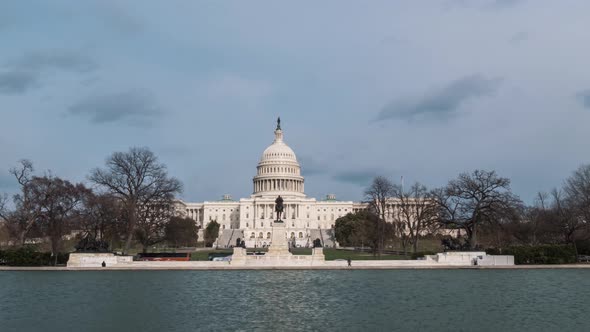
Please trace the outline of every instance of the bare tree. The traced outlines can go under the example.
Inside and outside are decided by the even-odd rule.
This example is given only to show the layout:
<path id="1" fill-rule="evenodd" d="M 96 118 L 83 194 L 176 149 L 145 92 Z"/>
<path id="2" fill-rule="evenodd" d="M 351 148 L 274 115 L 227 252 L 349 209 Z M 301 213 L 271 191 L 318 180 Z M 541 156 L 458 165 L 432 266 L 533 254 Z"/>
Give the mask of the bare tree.
<path id="1" fill-rule="evenodd" d="M 172 204 L 174 195 L 182 191 L 182 184 L 176 179 L 168 176 L 165 165 L 159 163 L 156 156 L 147 148 L 132 148 L 127 152 L 114 152 L 106 161 L 106 168 L 93 170 L 89 178 L 93 182 L 106 190 L 120 201 L 126 213 L 126 240 L 124 250 L 125 254 L 129 250 L 138 223 L 143 221 L 138 219 L 142 217 L 141 212 L 146 210 L 149 206 L 168 202 Z"/>
<path id="2" fill-rule="evenodd" d="M 83 208 L 83 198 L 91 191 L 81 184 L 73 184 L 66 180 L 57 177 L 47 176 L 42 177 L 34 177 L 27 183 L 28 191 L 31 196 L 31 203 L 36 211 L 40 212 L 36 220 L 43 231 L 44 235 L 48 237 L 50 241 L 52 254 L 57 262 L 57 254 L 60 253 L 63 236 L 72 230 L 73 222 L 78 219 Z"/>
<path id="3" fill-rule="evenodd" d="M 514 214 L 514 210 L 521 205 L 520 199 L 510 191 L 510 180 L 498 176 L 495 171 L 475 170 L 472 174 L 464 173 L 460 174 L 458 178 L 450 181 L 447 186 L 433 191 L 438 207 L 438 221 L 444 225 L 453 225 L 464 229 L 468 237 L 469 247 L 477 248 L 477 228 L 484 223 L 495 223 L 508 216 Z"/>
<path id="4" fill-rule="evenodd" d="M 369 209 L 377 215 L 382 222 L 374 224 L 378 227 L 377 231 L 379 242 L 376 250 L 379 256 L 381 255 L 384 245 L 385 235 L 386 231 L 385 228 L 388 200 L 394 194 L 394 186 L 390 180 L 382 176 L 376 176 L 371 184 L 365 191 L 365 198 L 369 205 Z"/>
<path id="5" fill-rule="evenodd" d="M 144 209 L 140 211 L 140 219 L 139 217 L 135 235 L 139 243 L 141 243 L 143 252 L 147 252 L 148 247 L 159 243 L 165 240 L 165 229 L 167 224 L 171 218 L 177 215 L 173 202 L 168 201 L 164 202 L 156 202 L 144 207 Z"/>
<path id="6" fill-rule="evenodd" d="M 590 164 L 581 166 L 567 179 L 564 188 L 566 198 L 573 209 L 581 224 L 586 225 L 590 225 Z"/>
<path id="7" fill-rule="evenodd" d="M 571 200 L 563 191 L 557 189 L 553 189 L 551 195 L 553 200 L 551 208 L 553 222 L 554 222 L 563 235 L 563 240 L 567 243 L 575 245 L 575 236 L 578 231 L 584 229 L 587 225 L 577 212 L 575 201 Z"/>
<path id="8" fill-rule="evenodd" d="M 16 208 L 12 211 L 8 209 L 8 195 L 3 195 L 0 199 L 0 218 L 5 220 L 12 235 L 17 238 L 17 244 L 21 246 L 25 244 L 26 239 L 29 232 L 34 225 L 40 213 L 37 206 L 33 205 L 29 184 L 32 179 L 34 170 L 32 162 L 26 159 L 19 160 L 19 166 L 14 167 L 9 170 L 10 174 L 14 176 L 20 187 L 20 192 L 13 196 L 13 202 Z"/>
<path id="9" fill-rule="evenodd" d="M 407 245 L 411 245 L 413 252 L 417 252 L 417 245 L 420 237 L 426 232 L 430 232 L 435 225 L 437 210 L 435 202 L 431 194 L 424 185 L 417 182 L 412 185 L 408 191 L 404 191 L 403 187 L 399 185 L 394 185 L 394 196 L 399 202 L 393 212 L 394 220 L 394 224 L 398 224 L 401 226 L 400 235 L 404 249 L 406 251 Z"/>
<path id="10" fill-rule="evenodd" d="M 112 246 L 113 239 L 117 238 L 123 223 L 123 213 L 120 202 L 109 193 L 101 194 L 98 195 L 91 193 L 85 197 L 85 209 L 81 221 L 81 226 L 84 231 L 86 236 L 94 240 L 102 242 L 110 242 Z"/>

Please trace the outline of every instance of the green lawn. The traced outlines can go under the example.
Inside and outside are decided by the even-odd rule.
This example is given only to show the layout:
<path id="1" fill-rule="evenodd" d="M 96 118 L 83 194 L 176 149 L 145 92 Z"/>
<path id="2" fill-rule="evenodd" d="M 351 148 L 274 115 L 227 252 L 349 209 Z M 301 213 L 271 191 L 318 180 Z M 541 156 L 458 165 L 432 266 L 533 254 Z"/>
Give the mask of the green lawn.
<path id="1" fill-rule="evenodd" d="M 399 260 L 412 259 L 405 256 L 395 255 L 391 255 L 385 254 L 380 256 L 382 257 L 375 256 L 371 253 L 356 251 L 347 250 L 331 249 L 324 249 L 324 253 L 326 260 L 346 259 L 350 258 L 352 260 Z"/>
<path id="2" fill-rule="evenodd" d="M 369 253 L 354 251 L 325 248 L 324 253 L 327 260 L 345 259 L 358 260 L 374 260 L 378 259 L 387 260 L 395 260 L 410 259 L 409 257 L 396 255 L 382 255 L 380 258 Z M 221 254 L 230 254 L 234 251 L 227 249 L 220 249 L 218 250 L 212 249 L 210 250 L 196 251 L 191 254 L 191 260 L 196 261 L 204 261 L 208 260 L 208 256 L 210 253 Z M 292 250 L 292 253 L 296 255 L 311 255 L 313 249 L 309 248 L 297 248 Z M 247 252 L 261 251 L 266 253 L 267 249 L 253 248 L 248 248 Z"/>

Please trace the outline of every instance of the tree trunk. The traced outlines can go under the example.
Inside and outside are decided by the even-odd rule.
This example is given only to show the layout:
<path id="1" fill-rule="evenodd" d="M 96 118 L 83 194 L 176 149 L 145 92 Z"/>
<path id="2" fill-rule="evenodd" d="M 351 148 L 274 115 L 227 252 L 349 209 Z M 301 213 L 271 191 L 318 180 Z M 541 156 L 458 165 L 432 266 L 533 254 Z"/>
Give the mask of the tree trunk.
<path id="1" fill-rule="evenodd" d="M 25 239 L 27 231 L 25 230 L 21 232 L 20 231 L 19 239 L 19 243 L 22 248 L 25 244 Z"/>
<path id="2" fill-rule="evenodd" d="M 124 250 L 123 251 L 123 255 L 126 255 L 128 252 L 132 242 L 133 233 L 133 229 L 130 229 L 128 232 L 127 238 L 125 244 Z"/>
<path id="3" fill-rule="evenodd" d="M 476 229 L 477 225 L 475 224 L 474 223 L 473 228 L 470 234 L 469 241 L 469 246 L 471 250 L 475 249 L 477 246 L 477 240 Z"/>
<path id="4" fill-rule="evenodd" d="M 131 204 L 130 211 L 128 212 L 129 216 L 129 224 L 127 238 L 125 244 L 125 246 L 123 251 L 123 255 L 127 254 L 132 243 L 133 235 L 135 230 L 136 218 L 136 211 L 135 204 Z"/>

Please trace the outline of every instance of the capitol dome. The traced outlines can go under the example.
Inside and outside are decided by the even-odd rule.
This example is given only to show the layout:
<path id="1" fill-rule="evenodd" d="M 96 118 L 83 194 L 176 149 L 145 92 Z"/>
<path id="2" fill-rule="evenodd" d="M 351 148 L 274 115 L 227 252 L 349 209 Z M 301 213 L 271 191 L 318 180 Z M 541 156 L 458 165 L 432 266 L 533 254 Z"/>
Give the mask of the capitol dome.
<path id="1" fill-rule="evenodd" d="M 280 117 L 277 122 L 277 126 L 275 130 L 275 138 L 272 144 L 265 149 L 259 162 L 257 168 L 257 175 L 253 178 L 254 186 L 254 194 L 267 193 L 275 195 L 280 194 L 286 195 L 290 194 L 303 195 L 304 189 L 304 180 L 301 175 L 300 166 L 294 152 L 283 140 L 283 133 L 280 124 Z"/>

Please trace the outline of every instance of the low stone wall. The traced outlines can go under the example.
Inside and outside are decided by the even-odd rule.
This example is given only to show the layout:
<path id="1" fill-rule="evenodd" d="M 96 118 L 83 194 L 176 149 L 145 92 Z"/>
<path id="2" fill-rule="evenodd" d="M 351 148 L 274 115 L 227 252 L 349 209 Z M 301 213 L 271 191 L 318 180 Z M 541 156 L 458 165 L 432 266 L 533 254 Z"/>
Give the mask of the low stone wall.
<path id="1" fill-rule="evenodd" d="M 481 258 L 486 257 L 486 252 L 445 252 L 443 253 L 438 253 L 436 256 L 435 261 L 441 264 L 450 265 L 474 265 L 477 260 Z"/>
<path id="2" fill-rule="evenodd" d="M 102 267 L 103 261 L 107 267 L 117 266 L 122 264 L 124 265 L 128 265 L 133 263 L 133 256 L 117 256 L 111 253 L 70 253 L 69 259 L 67 263 L 67 267 Z"/>
<path id="3" fill-rule="evenodd" d="M 514 265 L 514 256 L 508 255 L 488 255 L 477 260 L 477 265 L 484 266 L 507 266 Z"/>
<path id="4" fill-rule="evenodd" d="M 100 268 L 103 261 L 107 268 L 136 269 L 223 269 L 242 268 L 246 269 L 267 268 L 345 268 L 349 265 L 345 260 L 325 261 L 322 248 L 314 248 L 311 255 L 293 255 L 289 253 L 273 255 L 247 255 L 246 249 L 240 248 L 235 248 L 231 261 L 132 261 L 132 256 L 116 256 L 112 254 L 86 254 L 74 253 L 70 255 L 70 259 L 67 264 L 68 268 Z M 477 265 L 486 266 L 514 266 L 514 256 L 495 256 L 487 255 L 483 252 L 450 252 L 427 256 L 420 260 L 352 260 L 350 265 L 354 268 L 410 268 L 465 267 Z"/>

